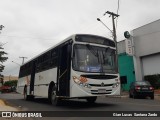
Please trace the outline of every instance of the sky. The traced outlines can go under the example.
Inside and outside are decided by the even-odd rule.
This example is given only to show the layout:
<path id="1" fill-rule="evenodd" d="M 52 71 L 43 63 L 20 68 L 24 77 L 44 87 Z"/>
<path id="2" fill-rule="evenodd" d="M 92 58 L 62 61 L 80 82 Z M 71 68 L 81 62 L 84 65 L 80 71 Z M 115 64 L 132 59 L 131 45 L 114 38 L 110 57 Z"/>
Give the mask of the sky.
<path id="1" fill-rule="evenodd" d="M 160 0 L 119 0 L 119 10 L 118 7 L 118 0 L 0 0 L 0 25 L 3 25 L 4 27 L 0 32 L 0 44 L 4 44 L 3 46 L 4 50 L 8 53 L 7 57 L 9 58 L 5 63 L 4 61 L 5 68 L 2 74 L 9 76 L 18 76 L 19 72 L 20 64 L 22 64 L 22 59 L 18 57 L 26 57 L 25 62 L 31 59 L 35 56 L 46 50 L 73 34 L 79 33 L 100 35 L 112 39 L 111 32 L 100 22 L 96 20 L 99 18 L 112 30 L 112 23 L 111 18 L 108 14 L 104 15 L 105 12 L 108 11 L 113 12 L 120 15 L 116 21 L 117 41 L 120 41 L 125 39 L 123 35 L 124 31 L 130 31 L 144 25 L 157 20 L 160 19 Z"/>

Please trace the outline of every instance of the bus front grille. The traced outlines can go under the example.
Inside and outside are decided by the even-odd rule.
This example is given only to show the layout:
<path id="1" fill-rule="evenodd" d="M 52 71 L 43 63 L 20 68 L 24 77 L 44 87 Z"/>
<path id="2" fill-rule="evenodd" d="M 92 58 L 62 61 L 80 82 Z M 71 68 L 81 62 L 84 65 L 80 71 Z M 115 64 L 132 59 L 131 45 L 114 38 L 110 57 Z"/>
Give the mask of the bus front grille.
<path id="1" fill-rule="evenodd" d="M 114 84 L 89 84 L 90 86 L 97 87 L 101 87 L 112 86 Z"/>
<path id="2" fill-rule="evenodd" d="M 101 92 L 99 93 L 98 90 L 91 90 L 91 94 L 107 94 L 111 94 L 112 90 L 106 90 L 105 92 Z"/>
<path id="3" fill-rule="evenodd" d="M 98 79 L 103 80 L 101 79 L 105 80 L 114 79 L 119 77 L 116 75 L 93 75 L 87 74 L 89 75 L 82 75 L 80 76 L 92 79 L 95 79 L 100 80 Z"/>

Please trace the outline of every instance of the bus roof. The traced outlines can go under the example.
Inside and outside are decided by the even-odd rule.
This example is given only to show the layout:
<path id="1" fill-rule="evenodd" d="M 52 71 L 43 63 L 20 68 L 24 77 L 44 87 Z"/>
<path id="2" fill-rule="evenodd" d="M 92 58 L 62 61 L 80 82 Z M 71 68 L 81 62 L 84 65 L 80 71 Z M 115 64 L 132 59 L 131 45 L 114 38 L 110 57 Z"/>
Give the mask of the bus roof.
<path id="1" fill-rule="evenodd" d="M 103 38 L 107 39 L 111 41 L 114 41 L 110 39 L 102 36 L 90 34 L 74 34 L 72 35 L 71 35 L 60 42 L 56 44 L 52 47 L 46 50 L 32 58 L 20 66 L 20 67 L 26 64 L 40 56 L 54 48 L 62 44 L 63 43 L 64 43 L 71 39 L 74 40 L 73 37 L 74 39 L 76 35 L 83 35 L 94 36 Z"/>

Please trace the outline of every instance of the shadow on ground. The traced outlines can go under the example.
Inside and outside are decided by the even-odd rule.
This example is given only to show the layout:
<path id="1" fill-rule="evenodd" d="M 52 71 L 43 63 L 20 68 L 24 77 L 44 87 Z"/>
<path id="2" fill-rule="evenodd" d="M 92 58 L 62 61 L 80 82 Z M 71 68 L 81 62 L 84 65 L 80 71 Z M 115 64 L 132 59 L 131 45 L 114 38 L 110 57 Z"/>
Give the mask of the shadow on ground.
<path id="1" fill-rule="evenodd" d="M 96 109 L 94 108 L 107 107 L 112 107 L 117 105 L 115 104 L 109 104 L 101 102 L 96 102 L 91 104 L 87 102 L 84 100 L 80 100 L 76 99 L 78 100 L 74 99 L 74 100 L 73 99 L 69 100 L 62 100 L 62 101 L 59 106 L 55 106 L 63 109 L 65 108 L 68 109 L 68 108 L 72 109 L 76 110 L 74 109 L 79 109 L 79 110 L 88 108 L 89 109 L 93 108 Z M 34 100 L 30 101 L 27 102 L 31 102 L 33 103 L 47 105 L 52 106 L 50 102 L 49 103 L 48 99 L 44 98 L 35 98 Z"/>

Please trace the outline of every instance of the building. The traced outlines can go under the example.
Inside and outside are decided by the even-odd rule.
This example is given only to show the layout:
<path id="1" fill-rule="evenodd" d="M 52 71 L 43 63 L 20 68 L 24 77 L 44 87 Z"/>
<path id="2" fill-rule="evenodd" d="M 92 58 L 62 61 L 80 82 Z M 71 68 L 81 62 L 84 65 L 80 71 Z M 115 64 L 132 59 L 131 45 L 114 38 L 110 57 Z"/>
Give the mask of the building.
<path id="1" fill-rule="evenodd" d="M 122 87 L 121 85 L 122 90 L 124 90 L 128 91 L 129 89 L 130 84 L 135 81 L 135 74 L 134 67 L 133 56 L 128 55 L 126 52 L 125 40 L 118 42 L 118 63 L 120 76 L 121 80 L 121 83 Z"/>
<path id="2" fill-rule="evenodd" d="M 9 75 L 11 76 L 4 76 L 3 79 L 3 83 L 8 82 L 6 81 L 18 80 L 18 77 L 17 76 L 13 76 Z M 1 88 L 2 84 L 0 81 L 0 86 Z"/>
<path id="3" fill-rule="evenodd" d="M 129 39 L 132 39 L 133 43 L 134 55 L 133 57 L 134 61 L 134 65 L 136 78 L 137 82 L 139 80 L 143 80 L 144 78 L 144 76 L 149 75 L 160 74 L 160 20 L 158 20 L 140 27 L 133 30 L 131 32 L 132 37 Z"/>
<path id="4" fill-rule="evenodd" d="M 158 21 L 155 21 L 140 27 L 135 29 L 130 32 L 131 36 L 128 40 L 129 42 L 130 40 L 132 44 L 133 56 L 129 56 L 126 52 L 126 45 L 125 40 L 118 42 L 118 54 L 119 70 L 121 78 L 122 83 L 122 87 L 124 90 L 128 90 L 129 88 L 129 84 L 133 81 L 140 81 L 144 80 L 144 76 L 151 75 L 160 74 L 160 20 L 156 20 Z"/>
<path id="5" fill-rule="evenodd" d="M 4 76 L 3 81 L 4 83 L 8 81 L 17 80 L 18 80 L 18 77 L 17 76 L 13 76 L 9 75 L 11 76 Z"/>

